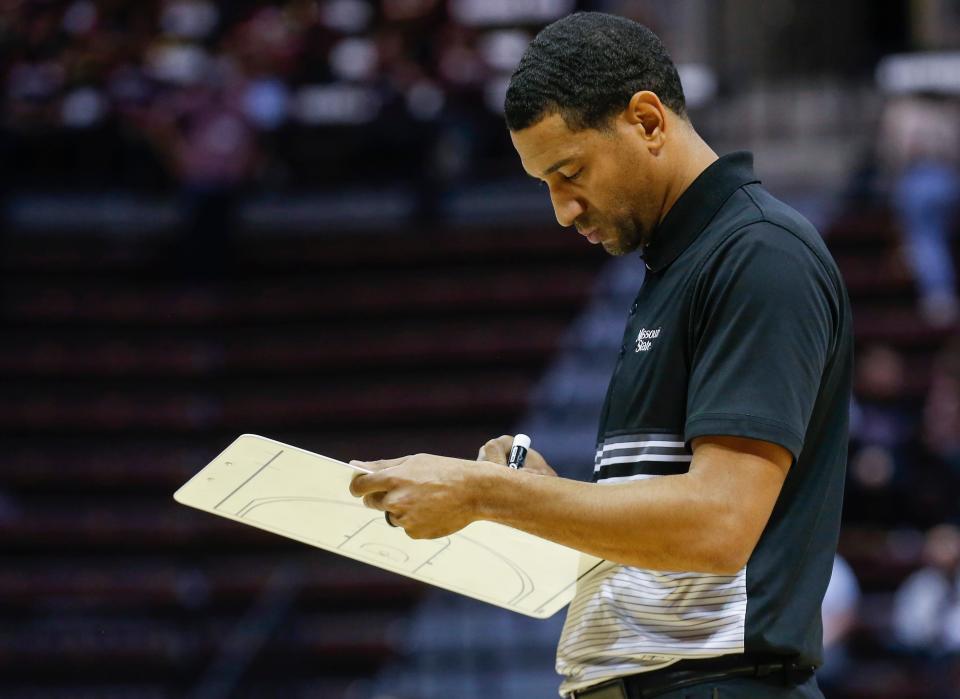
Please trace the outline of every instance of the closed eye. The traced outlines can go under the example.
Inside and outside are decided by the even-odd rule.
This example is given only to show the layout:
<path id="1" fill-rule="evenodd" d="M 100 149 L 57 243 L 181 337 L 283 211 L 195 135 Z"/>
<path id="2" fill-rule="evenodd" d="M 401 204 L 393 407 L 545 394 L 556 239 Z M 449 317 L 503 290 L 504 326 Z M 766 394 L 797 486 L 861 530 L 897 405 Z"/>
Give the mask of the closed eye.
<path id="1" fill-rule="evenodd" d="M 577 171 L 569 176 L 561 174 L 566 181 L 573 181 L 580 177 L 583 171 L 583 168 L 581 168 Z"/>

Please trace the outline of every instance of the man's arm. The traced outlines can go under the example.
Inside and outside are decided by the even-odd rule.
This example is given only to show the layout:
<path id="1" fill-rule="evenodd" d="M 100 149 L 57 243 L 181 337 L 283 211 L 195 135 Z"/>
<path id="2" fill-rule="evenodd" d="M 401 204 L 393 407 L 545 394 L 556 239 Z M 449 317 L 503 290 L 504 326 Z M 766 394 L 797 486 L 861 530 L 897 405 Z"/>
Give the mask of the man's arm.
<path id="1" fill-rule="evenodd" d="M 771 513 L 792 458 L 784 448 L 769 443 L 739 438 L 707 437 L 695 441 L 692 465 L 686 474 L 606 485 L 485 470 L 478 507 L 478 517 L 512 526 L 609 560 L 650 569 L 732 574 L 738 571 L 747 561 Z"/>
<path id="2" fill-rule="evenodd" d="M 782 447 L 766 442 L 736 437 L 702 437 L 693 442 L 693 459 L 688 473 L 609 485 L 594 484 L 511 470 L 486 462 L 479 463 L 428 455 L 419 455 L 371 465 L 381 471 L 355 477 L 350 490 L 372 508 L 391 511 L 391 519 L 415 539 L 447 535 L 478 519 L 502 523 L 611 561 L 650 569 L 733 574 L 745 565 L 771 513 L 793 457 Z"/>

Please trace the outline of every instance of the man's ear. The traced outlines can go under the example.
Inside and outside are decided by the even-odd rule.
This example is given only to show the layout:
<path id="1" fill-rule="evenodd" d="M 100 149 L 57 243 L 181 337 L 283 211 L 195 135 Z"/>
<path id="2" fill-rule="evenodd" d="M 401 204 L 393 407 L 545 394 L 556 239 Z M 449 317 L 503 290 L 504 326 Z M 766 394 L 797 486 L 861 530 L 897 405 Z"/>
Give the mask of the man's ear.
<path id="1" fill-rule="evenodd" d="M 666 109 L 655 93 L 645 90 L 636 93 L 632 96 L 623 116 L 629 123 L 638 129 L 640 137 L 646 141 L 657 150 L 662 146 L 662 142 L 667 126 Z"/>

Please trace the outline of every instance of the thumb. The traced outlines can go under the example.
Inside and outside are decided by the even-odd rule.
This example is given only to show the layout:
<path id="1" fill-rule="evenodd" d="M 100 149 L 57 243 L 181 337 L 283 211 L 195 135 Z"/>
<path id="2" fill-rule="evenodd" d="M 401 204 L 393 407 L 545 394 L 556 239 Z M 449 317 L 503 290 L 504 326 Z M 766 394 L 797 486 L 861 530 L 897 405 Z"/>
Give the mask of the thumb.
<path id="1" fill-rule="evenodd" d="M 409 456 L 399 457 L 399 458 L 370 461 L 351 460 L 348 464 L 363 469 L 369 472 L 376 472 L 399 465 L 409 458 Z"/>
<path id="2" fill-rule="evenodd" d="M 512 435 L 503 435 L 485 443 L 479 450 L 478 461 L 489 461 L 503 465 L 507 464 L 508 459 L 513 440 Z"/>

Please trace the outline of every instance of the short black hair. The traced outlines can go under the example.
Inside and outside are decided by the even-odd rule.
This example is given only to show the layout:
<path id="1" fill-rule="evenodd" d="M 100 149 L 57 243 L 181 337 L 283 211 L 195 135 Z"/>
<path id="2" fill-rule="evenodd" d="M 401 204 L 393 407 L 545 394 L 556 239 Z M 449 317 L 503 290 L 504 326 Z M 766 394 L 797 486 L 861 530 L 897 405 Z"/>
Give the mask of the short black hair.
<path id="1" fill-rule="evenodd" d="M 665 106 L 682 117 L 686 113 L 685 99 L 677 70 L 658 36 L 644 25 L 622 17 L 596 12 L 579 12 L 558 20 L 544 28 L 528 46 L 508 86 L 504 107 L 507 126 L 512 131 L 523 130 L 552 113 L 559 113 L 570 130 L 579 131 L 587 128 L 604 129 L 613 115 L 626 108 L 633 94 L 645 90 L 653 91 Z"/>

